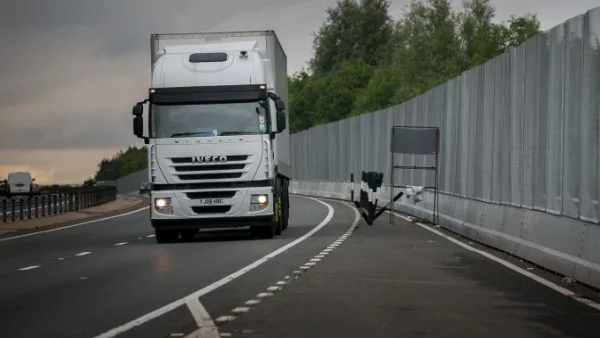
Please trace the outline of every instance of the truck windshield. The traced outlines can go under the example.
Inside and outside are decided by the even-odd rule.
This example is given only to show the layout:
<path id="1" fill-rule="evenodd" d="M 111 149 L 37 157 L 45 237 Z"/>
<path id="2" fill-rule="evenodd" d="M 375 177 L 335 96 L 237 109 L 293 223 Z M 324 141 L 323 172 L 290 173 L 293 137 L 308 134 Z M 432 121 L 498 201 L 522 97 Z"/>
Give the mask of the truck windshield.
<path id="1" fill-rule="evenodd" d="M 195 105 L 152 105 L 151 112 L 151 127 L 152 137 L 157 138 L 190 137 L 203 137 L 250 134 L 259 134 L 267 132 L 266 123 L 267 110 L 262 106 L 266 106 L 266 102 L 252 102 L 248 103 L 207 104 Z"/>

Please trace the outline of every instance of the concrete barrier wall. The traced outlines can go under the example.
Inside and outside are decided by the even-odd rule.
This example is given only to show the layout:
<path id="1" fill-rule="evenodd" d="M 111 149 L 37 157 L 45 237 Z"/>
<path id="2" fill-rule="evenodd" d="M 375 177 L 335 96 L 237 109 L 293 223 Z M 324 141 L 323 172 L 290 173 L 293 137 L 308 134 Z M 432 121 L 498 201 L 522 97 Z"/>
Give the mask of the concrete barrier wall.
<path id="1" fill-rule="evenodd" d="M 468 238 L 522 258 L 565 276 L 568 276 L 582 283 L 600 288 L 600 227 L 596 224 L 539 211 L 499 204 L 489 203 L 441 193 L 439 197 L 439 222 L 441 226 Z M 295 181 L 290 186 L 290 191 L 294 194 L 316 197 L 350 200 L 353 185 L 349 182 Z M 415 204 L 402 198 L 394 206 L 395 210 L 424 219 L 432 219 L 433 211 L 433 194 L 425 190 L 422 202 Z M 390 202 L 390 186 L 384 186 L 379 196 L 380 206 Z M 355 196 L 358 196 L 359 184 L 354 184 Z M 395 194 L 400 191 L 395 189 Z"/>

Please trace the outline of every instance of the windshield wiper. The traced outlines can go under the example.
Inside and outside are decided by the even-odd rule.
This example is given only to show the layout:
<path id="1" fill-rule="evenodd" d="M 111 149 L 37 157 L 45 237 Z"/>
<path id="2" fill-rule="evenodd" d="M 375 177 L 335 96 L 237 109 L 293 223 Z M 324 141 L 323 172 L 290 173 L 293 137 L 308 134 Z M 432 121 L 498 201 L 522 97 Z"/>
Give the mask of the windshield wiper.
<path id="1" fill-rule="evenodd" d="M 258 132 L 253 132 L 235 131 L 228 131 L 220 133 L 220 136 L 233 135 L 252 135 L 261 134 Z"/>
<path id="2" fill-rule="evenodd" d="M 208 132 L 187 132 L 185 133 L 176 133 L 171 135 L 170 137 L 181 137 L 188 136 L 201 135 L 205 134 L 212 135 L 212 133 Z"/>

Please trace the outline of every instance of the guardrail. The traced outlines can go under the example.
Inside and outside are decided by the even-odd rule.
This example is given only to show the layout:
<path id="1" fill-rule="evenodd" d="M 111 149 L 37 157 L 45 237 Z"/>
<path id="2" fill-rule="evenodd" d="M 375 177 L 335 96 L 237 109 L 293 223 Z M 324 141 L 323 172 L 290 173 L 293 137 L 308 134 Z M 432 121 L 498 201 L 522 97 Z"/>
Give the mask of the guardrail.
<path id="1" fill-rule="evenodd" d="M 0 200 L 0 223 L 6 223 L 20 221 L 28 219 L 35 219 L 80 210 L 107 203 L 116 199 L 117 193 L 116 188 L 99 188 L 101 189 L 83 190 L 54 194 L 29 197 L 17 197 Z"/>

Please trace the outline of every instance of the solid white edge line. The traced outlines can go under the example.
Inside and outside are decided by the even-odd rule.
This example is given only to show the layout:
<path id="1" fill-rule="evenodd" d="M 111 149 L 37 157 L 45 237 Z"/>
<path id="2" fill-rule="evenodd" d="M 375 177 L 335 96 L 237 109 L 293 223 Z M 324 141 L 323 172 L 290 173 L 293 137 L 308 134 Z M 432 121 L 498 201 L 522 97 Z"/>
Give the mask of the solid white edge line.
<path id="1" fill-rule="evenodd" d="M 185 301 L 188 308 L 190 312 L 194 318 L 196 322 L 198 329 L 186 337 L 219 338 L 219 333 L 217 328 L 208 312 L 198 299 L 193 297 L 186 297 Z"/>
<path id="2" fill-rule="evenodd" d="M 581 301 L 574 292 L 571 291 L 552 282 L 532 273 L 498 257 L 487 252 L 480 250 L 447 235 L 439 231 L 417 222 L 416 225 L 437 235 L 444 238 L 457 245 L 465 249 L 476 253 L 504 266 L 541 284 L 575 300 L 598 310 L 600 310 L 600 305 L 590 300 Z M 397 213 L 391 212 L 394 216 L 406 219 L 406 218 L 396 214 Z"/>
<path id="3" fill-rule="evenodd" d="M 120 326 L 114 328 L 102 334 L 96 336 L 93 338 L 107 338 L 115 336 L 147 322 L 171 311 L 185 304 L 187 299 L 191 297 L 198 298 L 230 282 L 261 265 L 272 258 L 286 251 L 305 240 L 325 226 L 330 222 L 334 215 L 334 208 L 330 205 L 315 198 L 307 197 L 300 197 L 315 201 L 323 205 L 328 209 L 328 213 L 325 219 L 319 224 L 304 235 L 272 252 L 247 266 L 197 291 L 185 297 L 175 301 L 149 313 Z"/>
<path id="4" fill-rule="evenodd" d="M 52 229 L 44 230 L 32 233 L 15 236 L 2 239 L 0 241 L 1 242 L 18 239 L 20 238 L 27 237 L 63 230 L 75 227 L 99 222 L 117 218 L 126 216 L 134 214 L 149 208 L 148 206 L 129 212 L 99 219 L 95 220 L 88 221 L 67 226 Z"/>

